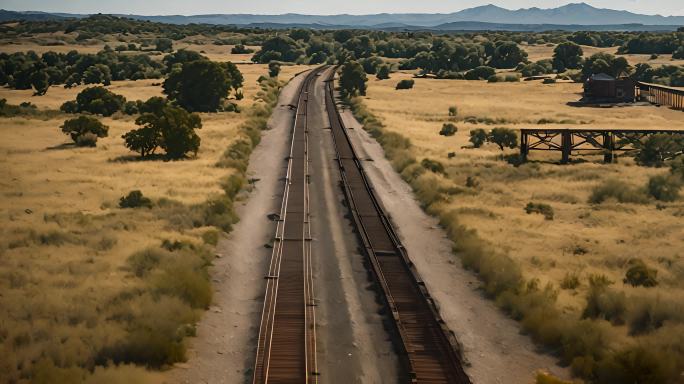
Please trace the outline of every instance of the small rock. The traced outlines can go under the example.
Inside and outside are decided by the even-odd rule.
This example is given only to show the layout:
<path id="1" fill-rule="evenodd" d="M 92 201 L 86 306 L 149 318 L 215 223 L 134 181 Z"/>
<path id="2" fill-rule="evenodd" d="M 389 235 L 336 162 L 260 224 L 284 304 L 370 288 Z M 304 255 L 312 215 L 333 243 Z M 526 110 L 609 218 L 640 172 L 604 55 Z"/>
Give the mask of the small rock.
<path id="1" fill-rule="evenodd" d="M 32 214 L 33 212 L 32 210 L 27 208 L 24 212 L 27 214 Z"/>

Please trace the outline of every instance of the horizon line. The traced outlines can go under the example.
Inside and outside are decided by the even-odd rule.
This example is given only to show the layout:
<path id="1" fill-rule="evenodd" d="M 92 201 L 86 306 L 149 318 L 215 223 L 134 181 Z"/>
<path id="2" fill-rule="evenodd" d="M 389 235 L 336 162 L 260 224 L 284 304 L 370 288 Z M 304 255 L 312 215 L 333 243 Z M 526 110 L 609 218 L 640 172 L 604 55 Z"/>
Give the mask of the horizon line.
<path id="1" fill-rule="evenodd" d="M 126 16 L 164 17 L 179 16 L 186 17 L 216 15 L 232 15 L 273 16 L 297 15 L 306 16 L 361 16 L 384 15 L 448 15 L 471 9 L 486 7 L 494 7 L 510 11 L 520 11 L 537 9 L 540 10 L 551 10 L 573 5 L 585 5 L 598 10 L 607 10 L 623 12 L 628 12 L 636 15 L 647 16 L 672 17 L 684 17 L 684 14 L 680 15 L 671 15 L 640 13 L 624 9 L 604 8 L 595 7 L 582 1 L 578 2 L 569 2 L 563 5 L 556 7 L 547 8 L 533 7 L 512 9 L 489 3 L 477 6 L 464 8 L 448 12 L 388 12 L 366 13 L 342 13 L 320 14 L 295 12 L 275 13 L 207 13 L 185 14 L 181 13 L 163 14 L 128 13 L 108 12 L 96 12 L 90 13 L 86 12 L 82 13 L 75 12 L 32 10 L 15 10 L 0 8 L 3 10 L 22 13 L 37 13 L 60 14 L 85 15 L 94 15 L 101 14 L 105 15 Z"/>

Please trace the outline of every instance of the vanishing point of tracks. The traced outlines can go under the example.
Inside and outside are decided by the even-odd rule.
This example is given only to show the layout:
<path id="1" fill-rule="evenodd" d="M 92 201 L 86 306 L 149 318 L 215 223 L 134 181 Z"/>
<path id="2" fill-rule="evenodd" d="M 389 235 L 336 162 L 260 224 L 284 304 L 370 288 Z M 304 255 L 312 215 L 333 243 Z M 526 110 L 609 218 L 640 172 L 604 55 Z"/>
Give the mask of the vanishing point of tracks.
<path id="1" fill-rule="evenodd" d="M 391 314 L 398 339 L 400 358 L 408 375 L 403 381 L 414 383 L 444 383 L 469 384 L 470 380 L 464 372 L 454 336 L 445 325 L 377 198 L 354 149 L 335 104 L 333 82 L 335 71 L 331 70 L 325 94 L 325 103 L 347 205 L 351 211 L 354 224 L 377 282 L 381 288 L 385 303 Z M 316 349 L 313 283 L 311 268 L 311 243 L 309 223 L 309 211 L 307 117 L 308 102 L 313 100 L 315 80 L 326 67 L 321 67 L 308 73 L 303 81 L 299 95 L 284 193 L 269 270 L 254 373 L 254 383 L 317 383 L 319 374 L 316 362 Z M 333 378 L 328 378 L 328 382 L 335 382 Z"/>

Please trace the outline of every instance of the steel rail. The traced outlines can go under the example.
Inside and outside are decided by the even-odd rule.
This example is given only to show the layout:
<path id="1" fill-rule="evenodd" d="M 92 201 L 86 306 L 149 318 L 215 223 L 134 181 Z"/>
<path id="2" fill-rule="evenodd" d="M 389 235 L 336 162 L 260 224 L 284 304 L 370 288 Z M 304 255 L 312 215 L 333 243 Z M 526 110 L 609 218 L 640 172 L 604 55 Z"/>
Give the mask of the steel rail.
<path id="1" fill-rule="evenodd" d="M 280 211 L 277 222 L 271 259 L 269 264 L 265 294 L 256 353 L 253 377 L 253 384 L 278 383 L 318 383 L 316 351 L 315 312 L 311 258 L 311 240 L 309 203 L 310 199 L 308 184 L 309 179 L 308 132 L 307 109 L 313 81 L 324 68 L 313 69 L 307 74 L 298 90 L 296 112 L 292 130 L 288 162 Z"/>
<path id="2" fill-rule="evenodd" d="M 328 81 L 328 89 L 326 93 L 326 106 L 344 190 L 346 201 L 352 213 L 353 219 L 371 265 L 373 273 L 381 287 L 385 301 L 391 312 L 395 327 L 400 339 L 401 357 L 409 376 L 406 380 L 415 383 L 446 383 L 469 384 L 470 380 L 464 371 L 455 338 L 442 319 L 430 295 L 415 269 L 375 194 L 358 157 L 335 104 L 333 83 L 335 71 L 331 71 Z"/>

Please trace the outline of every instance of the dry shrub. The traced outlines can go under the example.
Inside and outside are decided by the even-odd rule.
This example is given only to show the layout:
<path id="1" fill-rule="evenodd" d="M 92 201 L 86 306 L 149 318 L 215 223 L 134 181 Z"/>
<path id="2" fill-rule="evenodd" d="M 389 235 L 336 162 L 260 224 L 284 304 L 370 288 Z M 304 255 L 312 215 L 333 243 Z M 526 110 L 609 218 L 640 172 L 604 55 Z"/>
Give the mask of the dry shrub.
<path id="1" fill-rule="evenodd" d="M 235 173 L 226 178 L 221 184 L 221 186 L 225 193 L 229 198 L 234 199 L 236 195 L 237 195 L 244 185 L 246 181 L 245 177 L 241 174 Z"/>
<path id="2" fill-rule="evenodd" d="M 148 275 L 150 271 L 151 271 L 159 265 L 161 261 L 169 258 L 169 252 L 163 249 L 152 247 L 133 253 L 127 260 L 127 266 L 136 277 L 143 277 Z"/>
<path id="3" fill-rule="evenodd" d="M 160 267 L 161 271 L 152 280 L 152 289 L 159 294 L 173 296 L 180 298 L 193 308 L 208 308 L 211 303 L 212 295 L 212 290 L 207 271 L 205 262 L 201 259 L 196 258 L 184 252 L 177 255 Z"/>
<path id="4" fill-rule="evenodd" d="M 198 313 L 178 298 L 163 295 L 156 300 L 150 297 L 143 298 L 134 316 L 134 320 L 129 323 L 130 328 L 126 337 L 113 345 L 107 346 L 101 349 L 96 358 L 97 365 L 103 365 L 110 361 L 116 364 L 131 363 L 157 368 L 180 361 L 184 361 L 186 348 L 183 339 L 191 334 L 190 330 L 194 328 L 193 324 L 199 319 Z"/>
<path id="5" fill-rule="evenodd" d="M 562 289 L 573 290 L 579 287 L 580 285 L 580 277 L 578 273 L 574 272 L 567 272 L 563 278 L 560 283 L 560 286 Z"/>
<path id="6" fill-rule="evenodd" d="M 641 296 L 630 297 L 630 304 L 627 319 L 629 330 L 632 335 L 638 335 L 652 332 L 661 328 L 667 323 L 680 324 L 684 324 L 684 305 L 680 298 L 671 299 L 669 300 L 662 297 L 658 294 L 645 294 Z"/>
<path id="7" fill-rule="evenodd" d="M 553 208 L 549 205 L 544 203 L 535 203 L 529 202 L 525 208 L 525 212 L 528 214 L 535 213 L 542 214 L 546 220 L 554 220 L 554 212 Z"/>
<path id="8" fill-rule="evenodd" d="M 640 259 L 631 259 L 628 264 L 629 268 L 626 273 L 623 281 L 625 284 L 629 284 L 635 287 L 637 286 L 652 287 L 658 285 L 657 276 L 657 270 L 650 268 Z"/>
<path id="9" fill-rule="evenodd" d="M 605 181 L 594 188 L 590 197 L 589 202 L 593 204 L 599 204 L 611 199 L 613 199 L 621 203 L 631 203 L 642 204 L 648 202 L 648 199 L 644 192 L 639 190 L 624 182 L 613 179 Z"/>
<path id="10" fill-rule="evenodd" d="M 619 292 L 609 289 L 607 285 L 602 284 L 598 284 L 594 281 L 590 281 L 590 287 L 586 297 L 587 303 L 582 315 L 583 318 L 602 319 L 609 321 L 617 325 L 624 323 L 627 310 L 627 298 L 624 292 Z"/>

